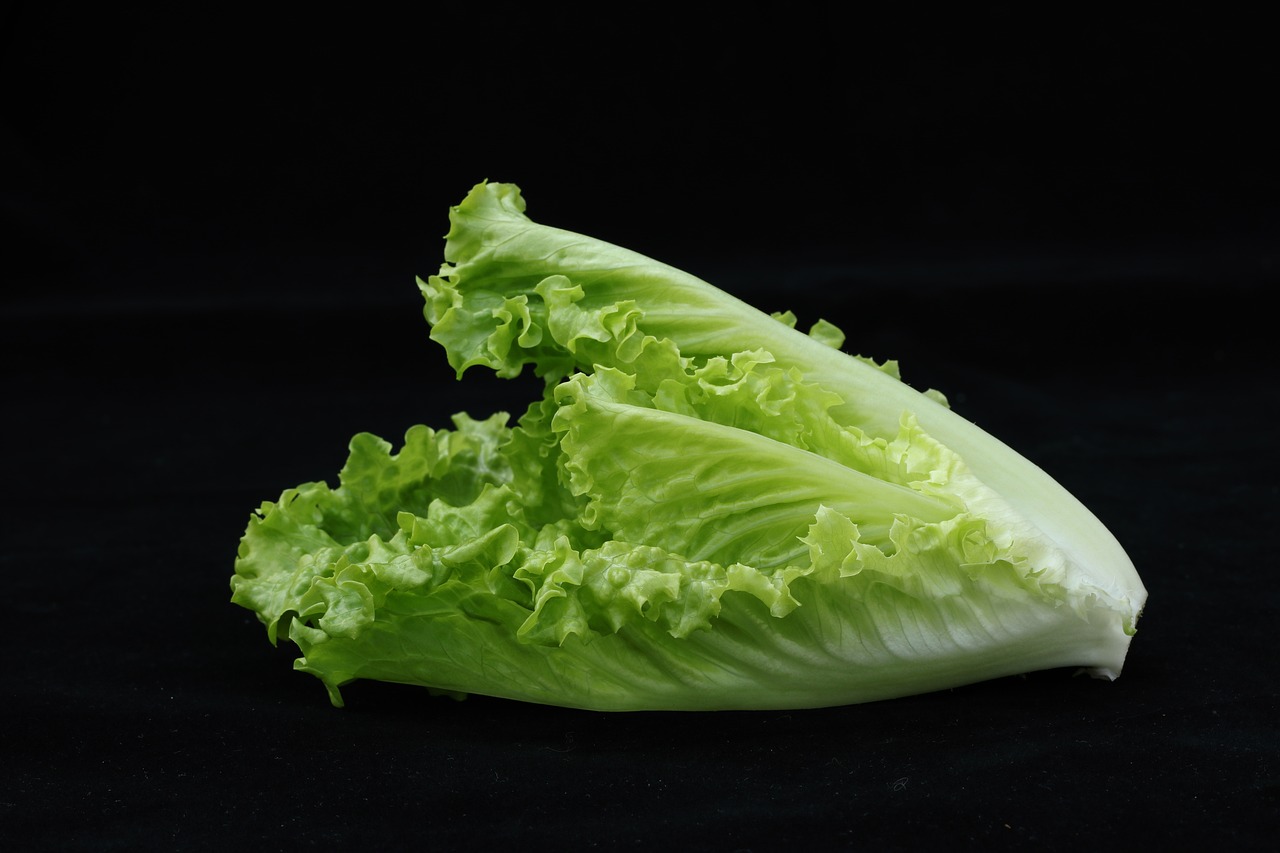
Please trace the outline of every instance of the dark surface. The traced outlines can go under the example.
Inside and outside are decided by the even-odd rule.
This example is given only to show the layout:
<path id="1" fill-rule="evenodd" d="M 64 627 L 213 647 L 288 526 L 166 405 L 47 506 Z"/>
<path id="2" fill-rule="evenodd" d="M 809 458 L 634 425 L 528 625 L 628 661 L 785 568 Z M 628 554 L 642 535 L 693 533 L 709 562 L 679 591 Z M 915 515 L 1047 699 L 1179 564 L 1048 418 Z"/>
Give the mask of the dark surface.
<path id="1" fill-rule="evenodd" d="M 3 497 L 6 648 L 0 716 L 0 844 L 11 850 L 414 848 L 696 849 L 1183 848 L 1266 849 L 1280 826 L 1274 525 L 1278 510 L 1273 292 L 1278 282 L 1275 137 L 1264 128 L 1277 65 L 1254 21 L 969 22 L 963 27 L 828 19 L 746 22 L 740 37 L 618 20 L 584 39 L 552 16 L 436 15 L 420 28 L 376 19 L 249 23 L 210 11 L 76 14 L 20 3 L 4 17 L 0 72 L 12 82 L 0 130 L 5 293 L 0 319 L 8 478 Z M 760 307 L 840 324 L 853 352 L 899 360 L 908 383 L 946 391 L 954 407 L 1047 469 L 1095 511 L 1131 553 L 1152 595 L 1122 678 L 1110 684 L 1053 671 L 871 705 L 784 713 L 596 714 L 474 697 L 460 704 L 410 687 L 358 682 L 340 711 L 228 596 L 231 563 L 250 510 L 292 484 L 336 475 L 351 434 L 368 429 L 396 441 L 411 424 L 523 406 L 530 387 L 472 375 L 458 385 L 428 336 L 413 278 L 439 266 L 448 208 L 482 177 L 521 184 L 535 220 L 603 237 L 691 270 Z"/>

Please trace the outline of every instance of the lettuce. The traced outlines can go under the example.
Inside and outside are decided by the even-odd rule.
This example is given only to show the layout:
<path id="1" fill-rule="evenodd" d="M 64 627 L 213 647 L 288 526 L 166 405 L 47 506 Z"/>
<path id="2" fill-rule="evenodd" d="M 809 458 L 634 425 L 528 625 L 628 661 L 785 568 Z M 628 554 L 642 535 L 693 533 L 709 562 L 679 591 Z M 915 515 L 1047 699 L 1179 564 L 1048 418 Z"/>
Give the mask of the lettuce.
<path id="1" fill-rule="evenodd" d="M 918 392 L 901 381 L 895 365 L 844 354 L 841 330 L 823 321 L 803 333 L 791 314 L 767 315 L 688 273 L 599 240 L 532 222 L 516 185 L 484 182 L 453 209 L 440 274 L 418 281 L 431 331 L 459 378 L 476 367 L 510 378 L 532 369 L 545 388 L 520 417 L 455 415 L 448 429 L 414 426 L 398 448 L 368 433 L 355 436 L 336 486 L 317 481 L 289 489 L 251 514 L 231 577 L 232 601 L 257 613 L 273 643 L 285 637 L 302 651 L 294 666 L 321 679 L 337 706 L 341 687 L 359 678 L 414 684 L 457 697 L 474 694 L 597 710 L 797 708 L 868 702 L 1049 668 L 1082 667 L 1097 677 L 1118 677 L 1147 594 L 1128 556 L 1104 526 L 1046 473 L 952 410 L 940 394 Z"/>

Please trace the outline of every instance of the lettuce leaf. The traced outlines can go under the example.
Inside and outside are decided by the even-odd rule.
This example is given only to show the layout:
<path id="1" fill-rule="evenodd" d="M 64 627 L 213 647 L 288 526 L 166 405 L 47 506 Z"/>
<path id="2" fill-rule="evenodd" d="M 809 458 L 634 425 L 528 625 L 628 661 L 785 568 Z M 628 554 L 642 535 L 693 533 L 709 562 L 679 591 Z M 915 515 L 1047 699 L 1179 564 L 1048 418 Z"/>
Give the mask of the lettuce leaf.
<path id="1" fill-rule="evenodd" d="M 474 694 L 597 710 L 795 708 L 874 701 L 1036 670 L 1073 666 L 1110 679 L 1119 675 L 1147 593 L 1124 549 L 1093 515 L 1042 470 L 950 409 L 941 394 L 919 392 L 900 381 L 896 365 L 842 353 L 844 333 L 824 320 L 802 333 L 791 314 L 767 315 L 686 272 L 593 238 L 534 223 L 516 186 L 483 181 L 453 210 L 442 268 L 420 284 L 426 320 L 459 378 L 476 366 L 510 378 L 530 369 L 544 380 L 544 392 L 517 420 L 502 411 L 479 421 L 459 412 L 450 429 L 411 428 L 399 448 L 368 433 L 356 436 L 337 484 L 304 483 L 252 513 L 236 558 L 232 601 L 257 613 L 273 643 L 286 637 L 302 651 L 295 667 L 321 678 L 336 706 L 343 686 L 359 678 L 408 683 L 458 697 Z"/>

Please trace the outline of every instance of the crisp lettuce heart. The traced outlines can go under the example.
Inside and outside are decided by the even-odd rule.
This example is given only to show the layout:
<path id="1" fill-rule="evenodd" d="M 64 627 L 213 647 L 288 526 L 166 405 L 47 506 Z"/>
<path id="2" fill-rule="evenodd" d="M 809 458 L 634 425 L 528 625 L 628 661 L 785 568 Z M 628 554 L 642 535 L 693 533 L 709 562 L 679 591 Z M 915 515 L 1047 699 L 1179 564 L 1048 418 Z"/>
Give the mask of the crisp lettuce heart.
<path id="1" fill-rule="evenodd" d="M 822 320 L 805 334 L 790 313 L 767 315 L 692 275 L 600 240 L 532 222 L 517 186 L 484 182 L 453 209 L 441 271 L 419 282 L 426 320 L 459 378 L 476 366 L 509 378 L 531 369 L 544 379 L 544 392 L 520 417 L 455 415 L 451 429 L 411 428 L 398 448 L 370 434 L 356 435 L 336 486 L 320 482 L 293 487 L 252 514 L 236 559 L 232 601 L 257 613 L 273 643 L 285 637 L 302 650 L 295 667 L 321 678 L 337 706 L 342 686 L 358 678 L 410 683 L 458 697 L 477 694 L 595 710 L 801 708 L 881 700 L 1042 669 L 1080 666 L 1098 677 L 1118 677 L 1147 594 L 1128 556 L 1099 520 L 1041 469 L 956 413 L 937 392 L 921 393 L 900 381 L 896 364 L 841 353 L 845 333 Z"/>

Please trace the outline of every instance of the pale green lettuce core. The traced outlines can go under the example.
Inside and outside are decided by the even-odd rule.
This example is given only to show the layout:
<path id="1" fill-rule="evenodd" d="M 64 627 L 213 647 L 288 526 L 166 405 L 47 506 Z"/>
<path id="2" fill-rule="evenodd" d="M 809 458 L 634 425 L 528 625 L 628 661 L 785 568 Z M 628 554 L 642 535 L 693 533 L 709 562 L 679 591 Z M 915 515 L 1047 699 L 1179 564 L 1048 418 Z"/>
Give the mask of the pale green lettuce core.
<path id="1" fill-rule="evenodd" d="M 1147 593 L 1125 551 L 1094 516 L 1042 470 L 948 408 L 939 393 L 919 393 L 901 381 L 895 365 L 843 354 L 844 333 L 824 320 L 804 334 L 791 314 L 767 315 L 688 273 L 599 240 L 534 223 L 516 186 L 484 182 L 453 210 L 441 273 L 419 282 L 431 331 L 460 377 L 474 366 L 511 378 L 530 368 L 545 380 L 545 391 L 514 424 L 504 412 L 480 420 L 458 413 L 450 429 L 411 428 L 399 448 L 366 433 L 354 437 L 336 488 L 318 481 L 291 489 L 253 514 L 238 551 L 231 600 L 258 613 L 273 643 L 284 635 L 302 650 L 295 667 L 320 677 L 339 706 L 341 686 L 359 678 L 415 684 L 452 695 L 478 694 L 598 710 L 804 708 L 880 700 L 1037 670 L 1078 666 L 1107 679 L 1118 676 Z"/>

